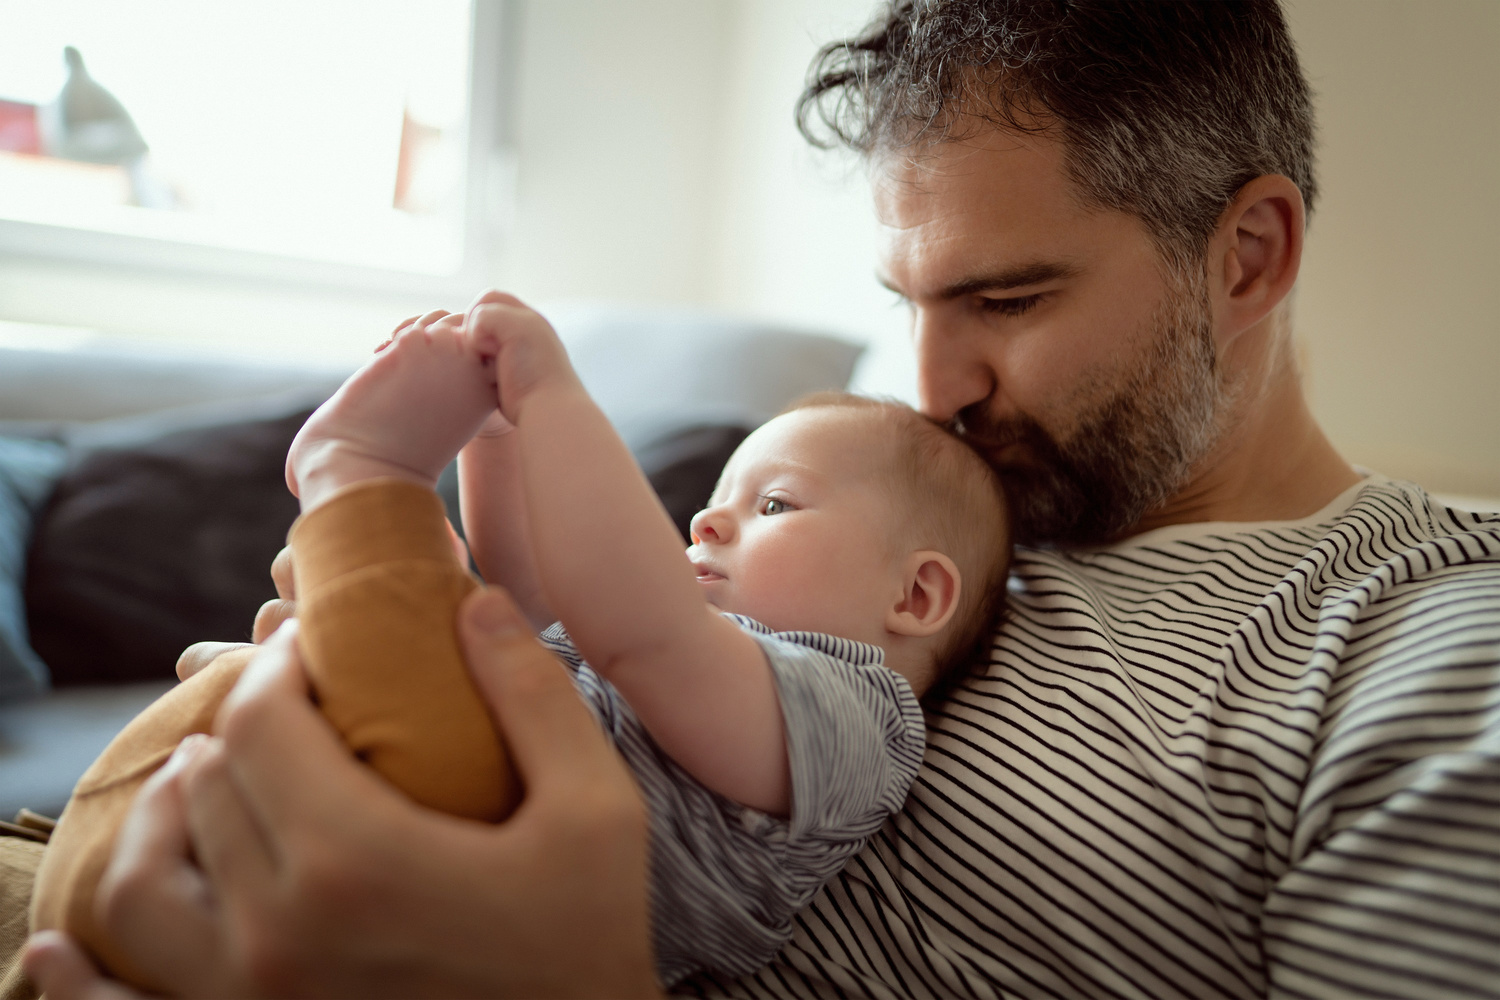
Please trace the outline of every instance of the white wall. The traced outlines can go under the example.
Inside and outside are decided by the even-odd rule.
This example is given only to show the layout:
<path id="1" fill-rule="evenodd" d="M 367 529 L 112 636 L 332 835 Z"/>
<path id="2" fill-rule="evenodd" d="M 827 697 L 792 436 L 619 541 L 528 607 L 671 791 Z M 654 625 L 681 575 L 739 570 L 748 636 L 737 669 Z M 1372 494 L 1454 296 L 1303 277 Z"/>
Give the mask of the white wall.
<path id="1" fill-rule="evenodd" d="M 710 218 L 717 188 L 724 58 L 734 4 L 697 0 L 531 0 L 523 6 L 518 135 L 520 157 L 515 231 L 504 250 L 496 279 L 536 300 L 577 297 L 635 302 L 701 303 L 713 270 Z"/>
<path id="2" fill-rule="evenodd" d="M 794 106 L 812 58 L 824 42 L 854 33 L 869 20 L 873 5 L 867 0 L 750 0 L 737 4 L 732 30 L 732 84 L 726 96 L 727 127 L 722 166 L 723 187 L 717 238 L 718 269 L 712 301 L 726 308 L 787 322 L 811 324 L 872 344 L 857 377 L 866 390 L 915 399 L 914 360 L 907 342 L 908 312 L 874 279 L 875 229 L 865 176 L 849 155 L 811 149 L 794 127 Z"/>
<path id="3" fill-rule="evenodd" d="M 1315 410 L 1330 434 L 1352 460 L 1447 491 L 1500 495 L 1500 240 L 1500 5 L 1490 0 L 1293 0 L 1290 19 L 1317 98 L 1321 129 L 1320 163 L 1323 198 L 1311 227 L 1298 305 L 1298 328 L 1306 343 L 1310 392 Z"/>

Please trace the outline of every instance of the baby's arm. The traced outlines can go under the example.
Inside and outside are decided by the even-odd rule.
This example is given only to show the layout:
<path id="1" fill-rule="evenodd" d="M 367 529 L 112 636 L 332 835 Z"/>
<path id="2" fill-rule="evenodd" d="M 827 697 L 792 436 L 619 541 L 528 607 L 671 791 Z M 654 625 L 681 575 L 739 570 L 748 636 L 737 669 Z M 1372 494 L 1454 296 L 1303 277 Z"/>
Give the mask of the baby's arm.
<path id="1" fill-rule="evenodd" d="M 532 546 L 521 473 L 520 436 L 498 415 L 459 454 L 460 501 L 465 534 L 473 557 L 484 579 L 507 590 L 538 632 L 557 620 L 543 594 Z"/>
<path id="2" fill-rule="evenodd" d="M 481 351 L 495 350 L 501 412 L 516 428 L 531 536 L 541 588 L 588 662 L 618 689 L 663 749 L 704 785 L 734 800 L 770 813 L 787 814 L 790 803 L 790 781 L 781 710 L 772 673 L 755 641 L 708 606 L 688 563 L 680 536 L 617 434 L 579 382 L 556 335 L 543 318 L 509 296 L 490 293 L 469 314 L 468 333 Z"/>

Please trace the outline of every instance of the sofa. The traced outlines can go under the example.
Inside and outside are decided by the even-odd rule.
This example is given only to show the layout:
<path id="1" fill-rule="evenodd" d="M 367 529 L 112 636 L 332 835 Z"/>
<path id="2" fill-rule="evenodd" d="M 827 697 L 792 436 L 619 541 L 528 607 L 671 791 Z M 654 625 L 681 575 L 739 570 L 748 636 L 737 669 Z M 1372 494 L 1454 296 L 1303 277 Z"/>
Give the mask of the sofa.
<path id="1" fill-rule="evenodd" d="M 239 359 L 118 344 L 54 349 L 6 347 L 0 339 L 0 821 L 24 807 L 55 817 L 81 773 L 127 720 L 173 684 L 176 655 L 193 640 L 247 640 L 256 608 L 275 594 L 267 570 L 298 510 L 281 477 L 286 448 L 301 423 L 351 372 L 348 366 Z M 596 307 L 560 307 L 549 311 L 585 384 L 627 442 L 680 530 L 706 500 L 727 456 L 752 429 L 802 394 L 847 385 L 862 348 L 835 337 L 707 314 Z M 439 487 L 457 523 L 456 476 L 450 466 Z"/>

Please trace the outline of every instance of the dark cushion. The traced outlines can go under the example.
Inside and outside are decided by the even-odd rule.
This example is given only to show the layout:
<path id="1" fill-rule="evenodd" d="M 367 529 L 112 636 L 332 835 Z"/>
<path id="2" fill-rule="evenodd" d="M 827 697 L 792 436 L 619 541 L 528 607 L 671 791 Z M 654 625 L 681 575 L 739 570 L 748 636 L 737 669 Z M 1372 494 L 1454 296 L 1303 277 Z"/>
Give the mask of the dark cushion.
<path id="1" fill-rule="evenodd" d="M 32 646 L 50 668 L 55 686 L 170 678 L 181 650 L 199 640 L 246 641 L 258 606 L 275 595 L 267 570 L 299 510 L 283 483 L 283 462 L 291 440 L 314 407 L 305 405 L 286 415 L 182 428 L 146 423 L 93 432 L 78 448 L 37 522 L 29 557 L 25 595 Z M 736 426 L 672 426 L 665 421 L 649 438 L 631 441 L 641 464 L 685 538 L 691 516 L 705 504 L 725 461 L 749 430 Z M 458 520 L 456 480 L 450 467 L 440 486 L 455 524 Z"/>
<path id="2" fill-rule="evenodd" d="M 282 477 L 288 444 L 312 410 L 307 409 L 275 418 L 176 431 L 138 444 L 84 449 L 60 479 L 36 526 L 28 562 L 25 595 L 32 646 L 50 668 L 54 685 L 110 683 L 171 677 L 177 657 L 187 645 L 202 639 L 247 640 L 257 607 L 275 595 L 267 570 L 299 510 Z"/>
<path id="3" fill-rule="evenodd" d="M 711 425 L 685 428 L 665 432 L 659 437 L 635 446 L 636 458 L 687 544 L 689 540 L 689 524 L 693 516 L 705 507 L 727 459 L 751 431 L 747 427 Z"/>

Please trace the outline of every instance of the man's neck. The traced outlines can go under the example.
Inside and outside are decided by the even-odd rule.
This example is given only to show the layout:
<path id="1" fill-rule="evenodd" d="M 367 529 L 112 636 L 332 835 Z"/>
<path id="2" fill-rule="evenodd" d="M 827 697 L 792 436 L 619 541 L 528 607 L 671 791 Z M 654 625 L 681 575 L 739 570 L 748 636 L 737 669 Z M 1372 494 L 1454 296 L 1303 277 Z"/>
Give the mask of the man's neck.
<path id="1" fill-rule="evenodd" d="M 1215 521 L 1244 522 L 1295 520 L 1315 514 L 1361 478 L 1327 439 L 1308 408 L 1287 338 L 1279 337 L 1268 325 L 1256 342 L 1237 345 L 1254 356 L 1235 359 L 1246 364 L 1246 375 L 1227 434 L 1217 447 L 1201 462 L 1186 486 L 1162 506 L 1148 513 L 1126 534 L 1131 535 L 1174 524 Z"/>

